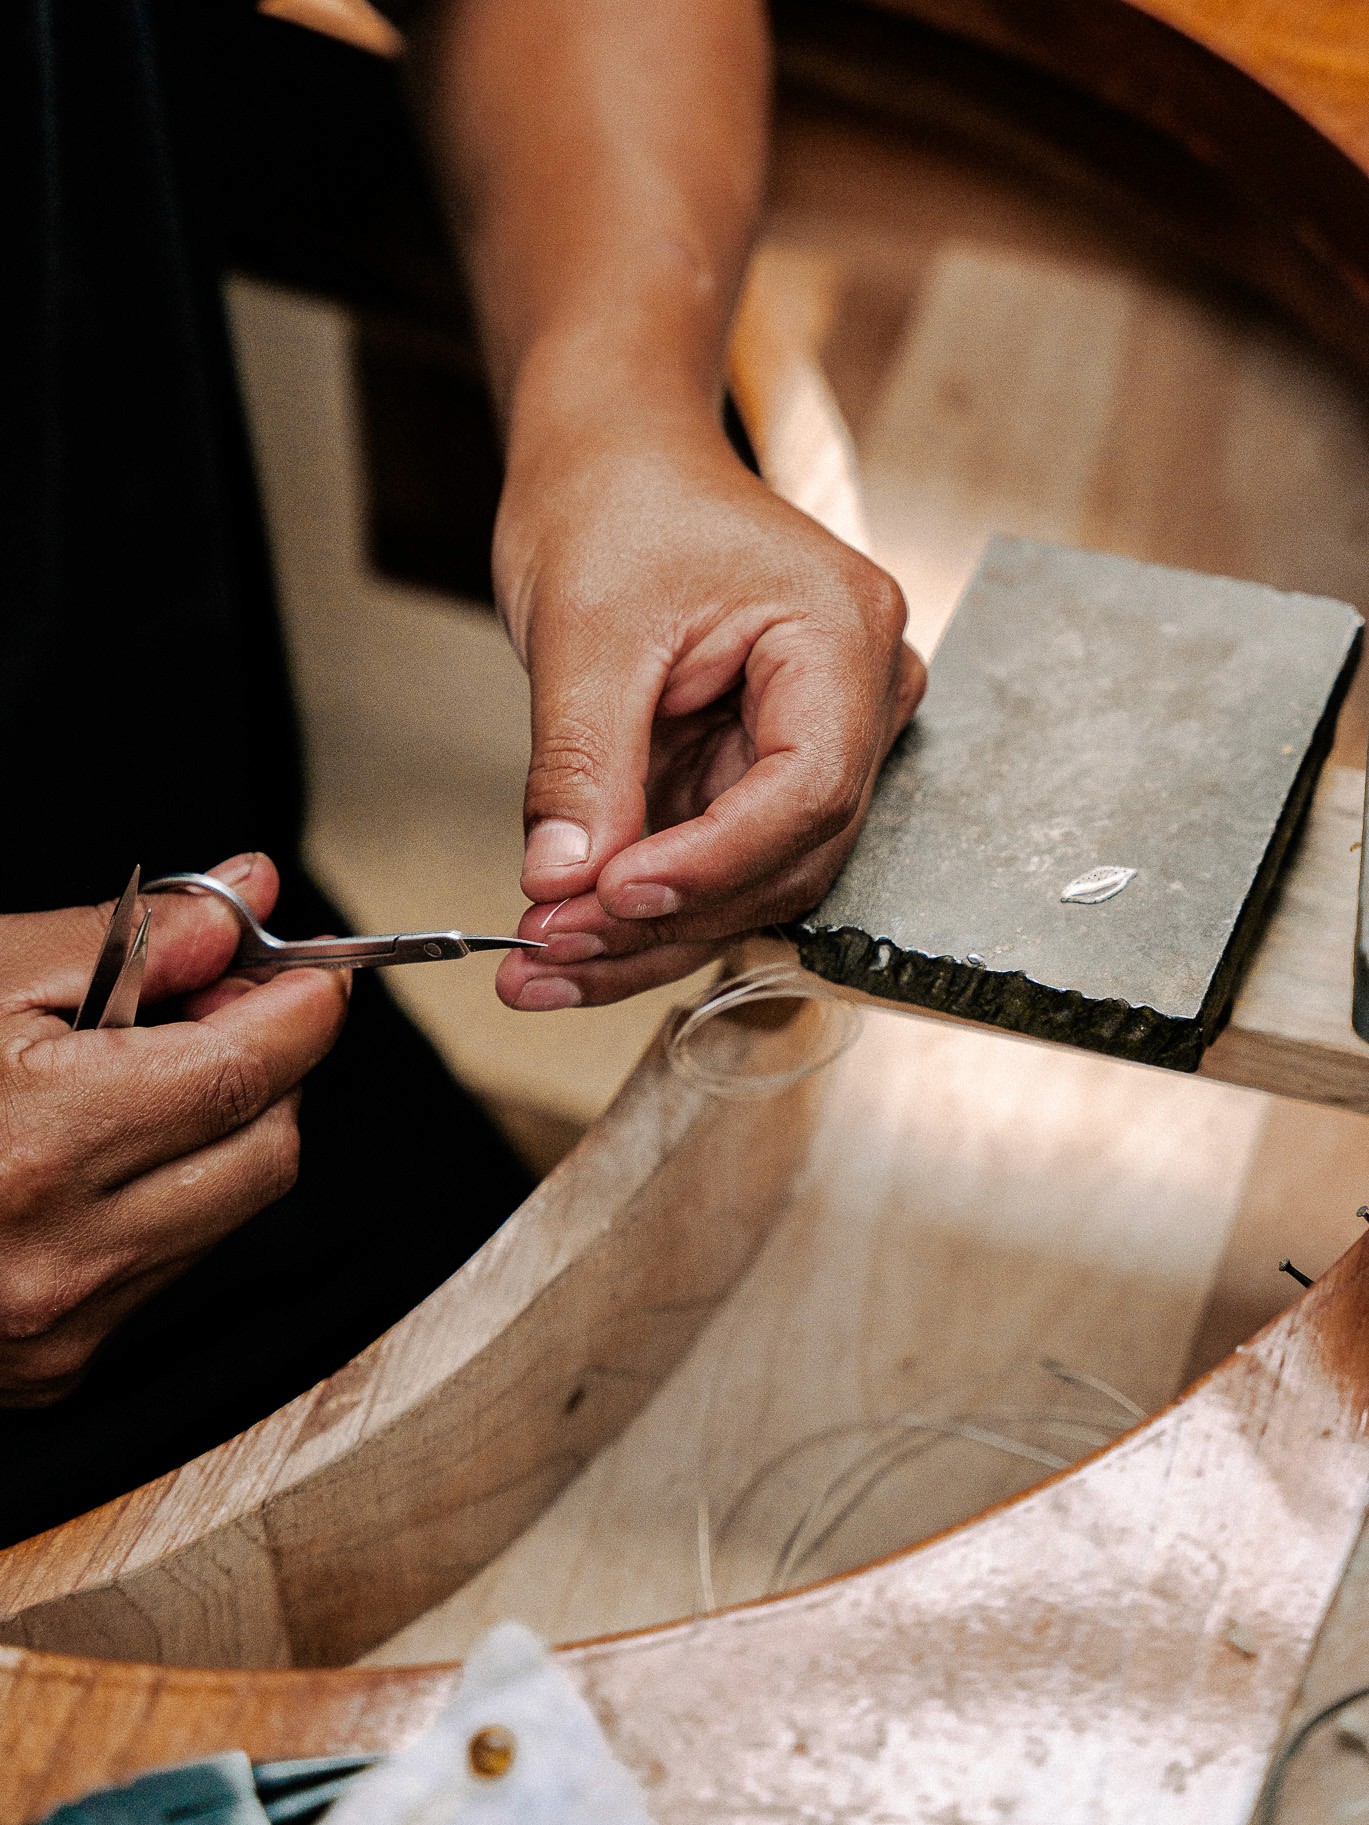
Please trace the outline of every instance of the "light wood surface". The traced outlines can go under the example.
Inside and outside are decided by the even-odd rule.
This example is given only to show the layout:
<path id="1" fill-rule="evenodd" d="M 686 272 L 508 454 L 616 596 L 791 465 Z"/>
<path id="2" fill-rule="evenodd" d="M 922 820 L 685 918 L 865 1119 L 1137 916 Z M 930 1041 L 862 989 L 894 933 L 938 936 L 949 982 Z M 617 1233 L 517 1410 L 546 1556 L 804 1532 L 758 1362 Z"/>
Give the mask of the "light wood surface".
<path id="1" fill-rule="evenodd" d="M 869 550 L 869 536 L 855 449 L 819 361 L 819 351 L 832 328 L 839 274 L 831 263 L 771 244 L 759 247 L 752 261 L 734 325 L 729 358 L 729 384 L 761 469 L 773 489 L 858 550 Z"/>
<path id="2" fill-rule="evenodd" d="M 962 171 L 949 176 L 922 147 L 892 165 L 916 200 L 900 200 L 887 171 L 853 207 L 852 175 L 824 122 L 806 124 L 806 155 L 787 173 L 782 138 L 776 214 L 765 282 L 808 291 L 808 340 L 829 350 L 867 328 L 870 294 L 884 291 L 884 361 L 855 388 L 859 460 L 871 508 L 873 550 L 905 583 L 916 643 L 931 651 L 988 532 L 998 526 L 1355 595 L 1369 576 L 1352 507 L 1340 518 L 1335 485 L 1363 465 L 1352 398 L 1279 333 L 1132 264 L 1089 236 L 1043 236 L 1024 205 L 989 212 Z M 721 1467 L 741 1477 L 826 1421 L 853 1428 L 896 1404 L 863 1290 L 806 1233 L 806 1260 L 793 1217 L 663 1394 L 519 1542 L 460 1593 L 379 1652 L 392 1662 L 460 1651 L 484 1625 L 512 1609 L 554 1636 L 647 1623 L 697 1604 L 697 1501 L 726 1514 L 728 1493 L 709 1486 Z M 1326 769 L 1299 848 L 1232 1017 L 1205 1068 L 1209 1075 L 1352 1109 L 1369 1109 L 1369 1052 L 1348 1023 L 1363 774 L 1342 764 Z M 1205 1165 L 1231 1195 L 1224 1210 L 1196 1196 L 1192 1223 L 1217 1238 L 1188 1295 L 1206 1307 L 1193 1335 L 1183 1298 L 1139 1297 L 1129 1311 L 1173 1352 L 1161 1354 L 1175 1385 L 1241 1339 L 1284 1297 L 1271 1265 L 1290 1249 L 1315 1270 L 1338 1251 L 1360 1192 L 1356 1163 L 1369 1158 L 1364 1124 L 1264 1104 L 1252 1167 L 1241 1150 L 1213 1146 Z M 916 1538 L 929 1524 L 922 1506 L 944 1501 L 947 1517 L 975 1512 L 971 1474 L 911 1492 L 897 1484 L 898 1522 L 866 1513 L 870 1541 Z M 928 1160 L 926 1132 L 911 1119 L 888 1154 L 916 1162 L 902 1188 L 933 1235 L 954 1167 Z M 937 1079 L 958 1110 L 957 1139 L 997 1119 L 992 1048 Z M 863 1400 L 795 1363 L 793 1314 L 807 1311 L 849 1372 L 866 1380 Z M 822 1171 L 834 1235 L 859 1234 L 863 1215 L 842 1201 L 852 1161 Z M 954 1318 L 924 1331 L 911 1311 L 906 1332 L 949 1369 L 963 1340 Z M 1071 1083 L 1081 1131 L 1107 1133 L 1111 1117 L 1097 1084 Z M 997 1285 L 994 1261 L 971 1246 L 941 1291 Z M 732 1542 L 733 1593 L 764 1588 L 775 1539 L 740 1566 Z M 1021 1192 L 1010 1170 L 975 1181 L 982 1209 L 1010 1207 Z M 1086 1196 L 1075 1159 L 1051 1162 L 1061 1206 Z M 1030 1100 L 1013 1111 L 1025 1155 L 1046 1139 Z M 826 217 L 812 205 L 811 172 L 821 166 L 835 198 Z M 1138 1094 L 1136 1135 L 1162 1132 L 1165 1120 Z M 797 1478 L 783 1487 L 789 1522 L 814 1492 Z M 1363 747 L 1363 705 L 1354 703 L 1342 753 Z M 1195 382 L 1200 389 L 1201 447 L 1189 448 Z M 715 1413 L 736 1411 L 750 1422 L 721 1437 Z M 1055 1319 L 1021 1291 L 1046 1339 Z M 861 1108 L 860 1092 L 843 1080 L 848 1107 Z M 990 246 L 969 242 L 988 219 Z M 1060 1234 L 1057 1208 L 1041 1228 Z"/>
<path id="3" fill-rule="evenodd" d="M 1298 847 L 1277 890 L 1265 932 L 1236 995 L 1230 1024 L 1204 1058 L 1206 1074 L 1296 1097 L 1369 1111 L 1369 1048 L 1354 1031 L 1350 1021 L 1365 775 L 1331 764 L 1323 772 Z"/>
<path id="4" fill-rule="evenodd" d="M 1249 1092 L 899 1013 L 870 1010 L 857 1043 L 816 1083 L 810 1143 L 794 1199 L 751 1271 L 653 1402 L 494 1563 L 372 1658 L 394 1665 L 459 1656 L 495 1620 L 512 1613 L 553 1641 L 642 1626 L 844 1570 L 966 1519 L 1109 1439 L 1177 1393 L 1218 1267 L 1241 1210 L 1270 1105 Z M 821 1545 L 816 1538 L 841 1505 L 822 1494 L 871 1452 L 892 1469 Z M 781 1570 L 787 1535 L 812 1507 L 811 1548 Z M 700 1594 L 699 1501 L 707 1503 L 712 1600 Z M 1050 1371 L 1050 1363 L 1115 1388 L 1131 1407 Z M 1026 1457 L 982 1442 L 982 1433 L 1025 1447 Z M 1339 1248 L 1355 1235 L 1349 1211 L 1341 1213 Z M 969 1431 L 920 1432 L 919 1419 Z M 1263 1263 L 1277 1295 L 1276 1253 Z M 1290 1237 L 1279 1250 L 1312 1257 Z"/>
<path id="5" fill-rule="evenodd" d="M 1235 1825 L 1248 1819 L 1302 1668 L 1355 1539 L 1369 1492 L 1369 1365 L 1361 1316 L 1369 1293 L 1368 1237 L 1292 1309 L 1179 1402 L 1086 1464 L 963 1528 L 857 1573 L 781 1599 L 564 1651 L 564 1663 L 598 1715 L 613 1748 L 639 1775 L 660 1825 L 750 1816 L 1039 1821 L 1051 1825 L 1147 1820 Z M 276 1674 L 169 1671 L 11 1654 L 0 1659 L 0 1821 L 15 1825 L 83 1789 L 157 1763 L 235 1745 L 257 1758 L 393 1744 L 413 1736 L 452 1687 L 452 1668 Z"/>
<path id="6" fill-rule="evenodd" d="M 344 1369 L 232 1442 L 120 1500 L 0 1555 L 0 1634 L 7 1642 L 185 1664 L 318 1664 L 350 1659 L 432 1604 L 517 1534 L 646 1398 L 734 1282 L 781 1211 L 803 1150 L 805 1085 L 798 1085 L 759 1127 L 746 1107 L 712 1099 L 675 1076 L 655 1050 L 596 1129 L 459 1273 Z M 747 1041 L 784 1053 L 784 1033 Z"/>

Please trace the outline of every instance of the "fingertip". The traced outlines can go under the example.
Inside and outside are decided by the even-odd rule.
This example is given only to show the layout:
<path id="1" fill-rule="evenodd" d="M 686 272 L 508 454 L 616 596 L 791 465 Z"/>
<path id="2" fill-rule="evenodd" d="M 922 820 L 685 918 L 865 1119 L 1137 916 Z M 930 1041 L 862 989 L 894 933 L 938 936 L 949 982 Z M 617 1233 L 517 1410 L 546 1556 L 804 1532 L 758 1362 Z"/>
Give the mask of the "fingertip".
<path id="1" fill-rule="evenodd" d="M 197 993 L 216 983 L 232 965 L 241 936 L 241 927 L 231 908 L 207 891 L 167 891 L 148 896 L 144 903 L 152 911 L 144 999 L 150 1003 L 177 996 Z M 234 889 L 258 919 L 265 919 L 274 907 L 279 889 L 279 875 L 271 858 L 260 852 L 245 852 L 206 871 Z"/>
<path id="2" fill-rule="evenodd" d="M 202 1020 L 249 992 L 256 986 L 246 977 L 228 976 L 207 988 L 185 998 L 183 1009 L 185 1016 L 192 1020 Z"/>
<path id="3" fill-rule="evenodd" d="M 249 984 L 251 992 L 229 996 L 205 1017 L 207 1023 L 239 1032 L 251 1028 L 275 1034 L 286 1032 L 311 1033 L 323 1052 L 331 1046 L 345 1021 L 350 995 L 350 972 L 310 968 L 282 970 L 264 982 Z"/>
<path id="4" fill-rule="evenodd" d="M 543 1012 L 564 1011 L 581 1005 L 584 997 L 581 988 L 568 977 L 540 975 L 531 978 L 524 984 L 513 1006 L 520 1012 Z"/>
<path id="5" fill-rule="evenodd" d="M 707 827 L 702 817 L 647 836 L 609 861 L 597 881 L 594 895 L 602 912 L 612 919 L 631 921 L 674 917 L 699 899 L 701 887 L 705 890 L 717 866 L 716 858 L 698 840 Z M 690 892 L 685 893 L 670 867 L 671 862 L 689 861 L 691 870 Z"/>
<path id="6" fill-rule="evenodd" d="M 252 908 L 259 917 L 264 917 L 274 908 L 279 892 L 280 880 L 278 870 L 270 857 L 263 852 L 252 851 L 242 853 L 205 871 L 234 889 Z"/>
<path id="7" fill-rule="evenodd" d="M 511 1008 L 515 1008 L 523 988 L 535 968 L 528 953 L 523 951 L 511 951 L 503 958 L 496 973 L 495 982 L 496 993 L 503 1004 Z"/>
<path id="8" fill-rule="evenodd" d="M 593 844 L 589 831 L 581 824 L 568 818 L 551 816 L 535 821 L 527 832 L 520 884 L 525 896 L 536 903 L 563 899 L 584 891 L 594 881 Z"/>

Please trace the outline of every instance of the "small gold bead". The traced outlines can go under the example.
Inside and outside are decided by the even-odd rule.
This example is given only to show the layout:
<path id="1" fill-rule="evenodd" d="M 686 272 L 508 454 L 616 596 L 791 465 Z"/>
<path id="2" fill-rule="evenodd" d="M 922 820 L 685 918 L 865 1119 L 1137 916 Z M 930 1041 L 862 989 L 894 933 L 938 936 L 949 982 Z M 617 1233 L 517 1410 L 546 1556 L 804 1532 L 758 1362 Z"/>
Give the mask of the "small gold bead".
<path id="1" fill-rule="evenodd" d="M 510 1731 L 500 1726 L 490 1726 L 481 1729 L 469 1740 L 468 1753 L 471 1770 L 478 1777 L 484 1779 L 497 1779 L 506 1774 L 515 1760 L 516 1740 Z"/>

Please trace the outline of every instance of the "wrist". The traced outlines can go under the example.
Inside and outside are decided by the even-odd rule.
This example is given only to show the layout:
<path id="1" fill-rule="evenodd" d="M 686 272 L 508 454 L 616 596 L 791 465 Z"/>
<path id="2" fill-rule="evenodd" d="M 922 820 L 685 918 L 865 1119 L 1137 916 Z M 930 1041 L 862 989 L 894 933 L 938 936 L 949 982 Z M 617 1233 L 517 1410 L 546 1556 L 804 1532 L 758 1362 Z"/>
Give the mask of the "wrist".
<path id="1" fill-rule="evenodd" d="M 560 467 L 606 445 L 672 446 L 707 438 L 720 422 L 721 378 L 708 363 L 670 337 L 636 335 L 631 324 L 590 322 L 548 330 L 525 353 L 507 398 L 507 473 Z"/>
<path id="2" fill-rule="evenodd" d="M 590 329 L 543 341 L 527 354 L 510 397 L 504 485 L 496 527 L 493 566 L 498 602 L 516 644 L 523 651 L 528 584 L 542 569 L 545 552 L 574 543 L 590 524 L 614 520 L 635 526 L 648 502 L 677 491 L 684 476 L 711 474 L 736 463 L 721 424 L 721 392 L 658 349 L 643 350 L 621 335 L 601 339 Z"/>

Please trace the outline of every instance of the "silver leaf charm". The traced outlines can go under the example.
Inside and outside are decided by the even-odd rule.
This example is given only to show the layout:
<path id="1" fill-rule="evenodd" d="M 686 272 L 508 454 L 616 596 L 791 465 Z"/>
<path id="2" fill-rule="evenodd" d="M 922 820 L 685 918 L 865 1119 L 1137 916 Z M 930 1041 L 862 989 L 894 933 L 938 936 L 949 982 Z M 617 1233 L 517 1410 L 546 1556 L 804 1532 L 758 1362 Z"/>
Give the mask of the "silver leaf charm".
<path id="1" fill-rule="evenodd" d="M 1059 901 L 1066 904 L 1093 905 L 1109 900 L 1121 892 L 1136 874 L 1137 869 L 1118 865 L 1101 865 L 1090 870 L 1071 881 L 1062 891 Z"/>

